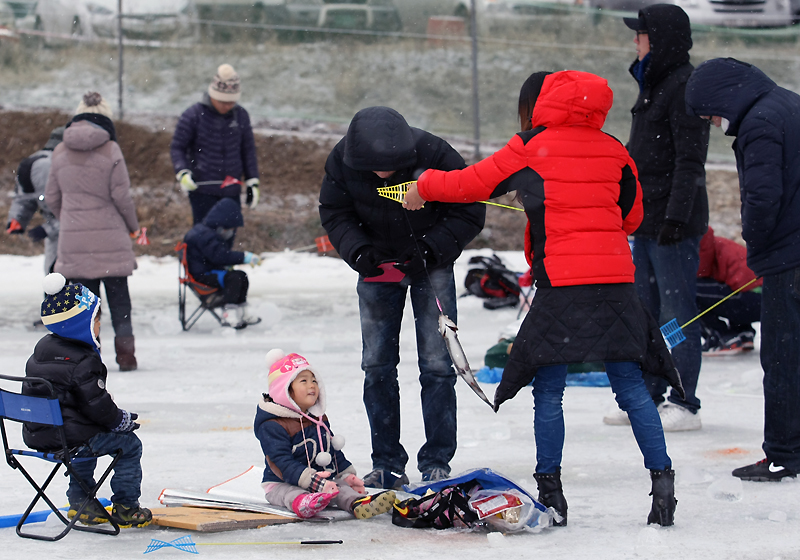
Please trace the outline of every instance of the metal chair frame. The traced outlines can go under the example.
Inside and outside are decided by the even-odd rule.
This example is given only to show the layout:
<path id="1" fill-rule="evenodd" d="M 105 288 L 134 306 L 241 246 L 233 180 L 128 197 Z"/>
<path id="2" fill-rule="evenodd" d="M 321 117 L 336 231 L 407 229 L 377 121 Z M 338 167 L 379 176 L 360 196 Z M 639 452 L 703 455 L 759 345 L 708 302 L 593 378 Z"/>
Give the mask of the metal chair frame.
<path id="1" fill-rule="evenodd" d="M 209 312 L 221 326 L 223 322 L 222 318 L 215 310 L 224 305 L 224 301 L 221 297 L 221 288 L 204 284 L 194 279 L 189 272 L 186 257 L 186 242 L 181 242 L 174 248 L 177 254 L 179 266 L 179 319 L 184 331 L 189 331 L 205 312 Z M 199 300 L 200 304 L 192 313 L 187 316 L 186 308 L 187 292 L 193 293 Z"/>

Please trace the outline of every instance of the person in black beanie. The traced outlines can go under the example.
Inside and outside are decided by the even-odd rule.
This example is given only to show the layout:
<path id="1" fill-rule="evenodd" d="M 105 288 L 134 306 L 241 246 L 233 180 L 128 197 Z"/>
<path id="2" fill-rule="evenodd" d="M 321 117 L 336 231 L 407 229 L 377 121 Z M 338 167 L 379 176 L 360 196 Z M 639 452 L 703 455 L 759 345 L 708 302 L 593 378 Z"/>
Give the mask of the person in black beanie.
<path id="1" fill-rule="evenodd" d="M 697 315 L 696 294 L 696 279 L 699 263 L 699 243 L 707 228 L 709 216 L 704 167 L 708 149 L 709 125 L 700 118 L 687 115 L 684 102 L 686 83 L 693 69 L 689 54 L 692 44 L 689 16 L 677 5 L 656 4 L 640 10 L 637 18 L 624 18 L 625 24 L 634 31 L 637 56 L 629 70 L 638 85 L 639 95 L 632 110 L 632 124 L 627 148 L 637 167 L 642 188 L 644 216 L 641 225 L 634 233 L 633 258 L 635 266 L 635 285 L 642 303 L 661 325 L 675 318 L 681 326 Z M 664 380 L 646 376 L 651 395 L 658 406 L 664 431 L 700 430 L 700 401 L 695 394 L 700 370 L 702 353 L 699 321 L 682 329 L 687 339 L 673 349 L 672 354 L 685 390 L 685 399 L 672 390 L 665 402 L 664 392 L 669 388 Z M 609 424 L 629 424 L 627 416 L 622 410 L 616 410 L 602 419 Z"/>

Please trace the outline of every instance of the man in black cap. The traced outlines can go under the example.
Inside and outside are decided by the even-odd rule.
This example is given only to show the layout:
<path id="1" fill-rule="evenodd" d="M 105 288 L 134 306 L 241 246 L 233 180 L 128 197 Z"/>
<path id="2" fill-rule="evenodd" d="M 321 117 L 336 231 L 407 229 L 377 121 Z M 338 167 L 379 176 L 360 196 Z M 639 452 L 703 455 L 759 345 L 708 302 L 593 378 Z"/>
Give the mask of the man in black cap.
<path id="1" fill-rule="evenodd" d="M 642 303 L 662 325 L 675 318 L 681 326 L 696 316 L 696 279 L 699 263 L 699 243 L 708 226 L 708 207 L 704 167 L 708 148 L 709 126 L 701 118 L 687 115 L 685 105 L 685 86 L 693 68 L 689 61 L 692 44 L 689 17 L 680 7 L 670 4 L 657 4 L 641 9 L 637 18 L 624 18 L 626 25 L 634 31 L 637 56 L 629 70 L 639 86 L 640 93 L 632 111 L 632 127 L 627 147 L 637 166 L 643 193 L 644 219 L 634 234 L 633 259 L 636 267 L 635 284 Z M 699 322 L 682 329 L 687 339 L 673 349 L 673 357 L 687 395 L 684 400 L 673 390 L 665 403 L 666 382 L 645 376 L 666 432 L 701 429 L 699 412 L 700 402 L 695 395 L 702 357 Z M 616 411 L 603 419 L 610 424 L 628 423 L 624 412 Z"/>

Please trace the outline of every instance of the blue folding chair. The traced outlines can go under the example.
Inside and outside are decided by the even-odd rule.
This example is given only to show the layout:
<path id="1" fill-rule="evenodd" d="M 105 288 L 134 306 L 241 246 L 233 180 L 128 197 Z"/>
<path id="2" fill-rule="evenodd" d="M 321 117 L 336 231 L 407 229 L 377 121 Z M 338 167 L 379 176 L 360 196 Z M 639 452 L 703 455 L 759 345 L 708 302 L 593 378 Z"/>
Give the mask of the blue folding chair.
<path id="1" fill-rule="evenodd" d="M 20 382 L 24 385 L 37 386 L 37 392 L 46 387 L 49 397 L 25 395 L 8 391 L 0 388 L 0 427 L 7 464 L 12 468 L 20 471 L 36 491 L 36 495 L 20 519 L 16 527 L 16 532 L 20 537 L 48 541 L 57 541 L 64 537 L 71 529 L 113 535 L 119 534 L 120 529 L 96 497 L 97 492 L 111 472 L 122 454 L 121 450 L 117 450 L 112 461 L 95 486 L 91 488 L 74 472 L 73 463 L 90 460 L 95 457 L 81 458 L 75 457 L 76 449 L 69 450 L 64 430 L 60 404 L 51 383 L 43 378 L 0 375 L 1 380 Z M 57 427 L 62 447 L 56 450 L 38 451 L 26 449 L 13 449 L 9 447 L 5 424 L 6 420 L 22 423 L 33 423 Z M 65 476 L 72 475 L 87 495 L 86 499 L 79 505 L 75 516 L 70 520 L 66 518 L 45 492 L 62 465 L 66 468 Z M 31 512 L 40 499 L 44 500 L 65 527 L 62 532 L 54 536 L 23 532 L 22 528 Z M 23 467 L 17 458 L 22 456 L 35 458 L 56 464 L 41 487 Z M 94 504 L 99 512 L 104 512 L 111 527 L 76 525 L 81 515 L 89 504 Z"/>

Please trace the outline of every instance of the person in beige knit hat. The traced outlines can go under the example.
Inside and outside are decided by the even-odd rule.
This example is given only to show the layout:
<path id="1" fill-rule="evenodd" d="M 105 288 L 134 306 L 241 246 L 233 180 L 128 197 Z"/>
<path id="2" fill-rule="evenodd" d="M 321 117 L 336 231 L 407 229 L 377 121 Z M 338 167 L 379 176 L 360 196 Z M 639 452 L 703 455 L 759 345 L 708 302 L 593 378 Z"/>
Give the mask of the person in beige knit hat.
<path id="1" fill-rule="evenodd" d="M 170 152 L 176 176 L 182 189 L 188 193 L 192 209 L 194 224 L 200 223 L 212 207 L 222 198 L 231 197 L 239 203 L 243 179 L 247 192 L 247 204 L 253 210 L 259 201 L 259 178 L 254 139 L 249 115 L 245 109 L 238 104 L 241 94 L 240 76 L 230 64 L 220 64 L 201 101 L 192 106 L 180 116 L 170 148 Z"/>

